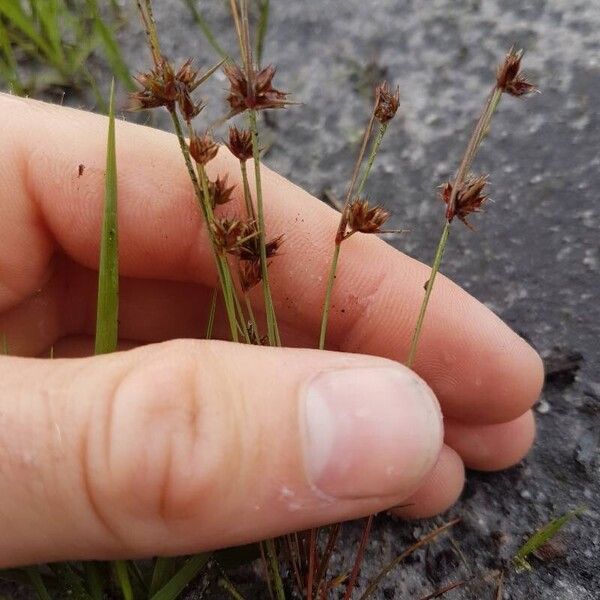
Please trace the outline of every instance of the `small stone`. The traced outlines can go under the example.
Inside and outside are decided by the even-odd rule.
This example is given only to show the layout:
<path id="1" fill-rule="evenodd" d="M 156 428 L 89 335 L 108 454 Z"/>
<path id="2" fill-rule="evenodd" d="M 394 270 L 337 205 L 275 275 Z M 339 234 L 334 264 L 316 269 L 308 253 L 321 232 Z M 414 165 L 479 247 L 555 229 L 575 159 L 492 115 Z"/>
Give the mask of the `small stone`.
<path id="1" fill-rule="evenodd" d="M 542 399 L 541 399 L 537 405 L 536 407 L 536 411 L 540 414 L 547 414 L 549 413 L 551 409 L 550 405 L 546 400 Z"/>
<path id="2" fill-rule="evenodd" d="M 531 493 L 529 490 L 524 490 L 520 492 L 520 496 L 524 499 L 528 500 L 532 498 Z"/>

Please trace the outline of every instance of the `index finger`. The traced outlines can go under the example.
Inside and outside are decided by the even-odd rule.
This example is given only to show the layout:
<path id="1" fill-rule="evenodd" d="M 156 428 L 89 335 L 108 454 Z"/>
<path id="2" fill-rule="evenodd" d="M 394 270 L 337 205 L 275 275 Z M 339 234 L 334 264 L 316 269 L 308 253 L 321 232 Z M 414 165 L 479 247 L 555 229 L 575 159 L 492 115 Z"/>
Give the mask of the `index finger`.
<path id="1" fill-rule="evenodd" d="M 3 172 L 0 193 L 3 208 L 1 252 L 5 268 L 19 272 L 19 287 L 33 290 L 57 247 L 84 266 L 97 268 L 107 119 L 84 112 L 1 96 L 0 109 L 12 117 L 5 121 L 0 161 Z M 536 401 L 542 382 L 541 362 L 536 352 L 483 305 L 444 277 L 437 279 L 424 327 L 415 369 L 433 387 L 447 415 L 469 422 L 500 422 L 516 418 Z M 120 121 L 117 132 L 121 274 L 133 277 L 215 283 L 214 269 L 206 235 L 174 135 Z M 332 302 L 329 333 L 329 348 L 379 355 L 404 362 L 430 269 L 373 236 L 357 235 L 344 242 Z M 317 343 L 326 281 L 339 214 L 293 184 L 263 167 L 263 181 L 268 235 L 285 234 L 285 251 L 273 261 L 270 272 L 278 317 L 312 335 Z M 209 165 L 209 176 L 227 172 L 240 191 L 238 162 L 223 148 Z M 0 303 L 9 302 L 10 296 L 0 295 Z M 223 209 L 233 213 L 236 203 Z"/>

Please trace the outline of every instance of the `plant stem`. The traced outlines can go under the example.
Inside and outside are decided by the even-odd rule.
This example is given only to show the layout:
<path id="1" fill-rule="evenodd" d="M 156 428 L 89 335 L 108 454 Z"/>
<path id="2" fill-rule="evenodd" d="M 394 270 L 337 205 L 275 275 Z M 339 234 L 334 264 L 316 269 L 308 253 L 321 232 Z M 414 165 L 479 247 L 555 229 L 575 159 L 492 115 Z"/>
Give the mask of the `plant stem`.
<path id="1" fill-rule="evenodd" d="M 218 289 L 215 288 L 212 294 L 207 324 L 205 339 L 212 339 L 215 318 L 218 293 Z"/>
<path id="2" fill-rule="evenodd" d="M 271 579 L 273 583 L 276 596 L 278 600 L 285 600 L 285 594 L 279 568 L 275 543 L 273 539 L 269 539 L 264 542 L 268 563 L 269 569 L 271 573 Z"/>
<path id="3" fill-rule="evenodd" d="M 325 348 L 326 336 L 330 310 L 331 304 L 331 298 L 336 276 L 337 266 L 341 248 L 341 242 L 336 241 L 328 278 L 323 309 L 321 323 L 319 343 L 319 349 L 322 350 Z"/>
<path id="4" fill-rule="evenodd" d="M 356 584 L 361 565 L 363 561 L 365 551 L 373 522 L 374 516 L 370 515 L 367 519 L 361 536 L 355 560 L 349 580 L 347 584 L 345 593 L 344 600 L 351 600 L 353 590 Z"/>
<path id="5" fill-rule="evenodd" d="M 253 203 L 250 189 L 249 185 L 247 169 L 245 161 L 240 161 L 240 165 L 242 176 L 244 195 L 245 202 L 247 214 L 248 218 L 255 220 L 256 216 Z"/>
<path id="6" fill-rule="evenodd" d="M 419 314 L 411 342 L 408 358 L 406 364 L 410 368 L 413 366 L 426 312 L 436 276 L 439 271 L 443 255 L 449 235 L 450 227 L 450 222 L 446 220 L 436 251 L 429 279 L 426 284 L 425 291 L 425 295 L 420 308 Z"/>
<path id="7" fill-rule="evenodd" d="M 453 181 L 451 193 L 446 212 L 446 222 L 439 241 L 431 271 L 430 277 L 426 285 L 424 298 L 422 302 L 409 350 L 408 358 L 406 363 L 408 367 L 412 367 L 414 363 L 425 316 L 436 276 L 439 270 L 449 234 L 451 220 L 454 215 L 456 200 L 458 194 L 467 176 L 475 156 L 484 138 L 489 130 L 492 118 L 498 106 L 502 96 L 502 90 L 495 86 L 488 96 L 487 101 L 470 138 L 466 149 Z"/>
<path id="8" fill-rule="evenodd" d="M 370 174 L 376 156 L 378 152 L 384 136 L 388 126 L 388 122 L 380 124 L 378 132 L 373 142 L 371 150 L 362 176 L 357 188 L 356 194 L 359 198 L 363 192 L 367 180 Z"/>
<path id="9" fill-rule="evenodd" d="M 281 346 L 281 342 L 272 297 L 269 280 L 266 250 L 266 237 L 260 163 L 258 133 L 256 110 L 249 110 L 249 121 L 252 138 L 253 154 L 255 173 L 256 197 L 260 247 L 260 256 L 262 283 L 265 306 L 265 310 L 267 325 L 267 333 L 270 346 Z"/>
<path id="10" fill-rule="evenodd" d="M 227 285 L 224 269 L 223 261 L 216 251 L 210 225 L 212 220 L 212 209 L 210 205 L 210 200 L 208 188 L 208 182 L 203 169 L 199 170 L 202 180 L 202 186 L 201 186 L 194 168 L 181 123 L 177 114 L 174 109 L 169 111 L 184 159 L 188 173 L 193 186 L 196 197 L 201 209 L 207 226 L 208 234 L 222 290 L 232 338 L 233 341 L 239 341 L 237 319 L 235 313 L 235 307 L 232 299 L 231 286 Z"/>
<path id="11" fill-rule="evenodd" d="M 325 345 L 332 293 L 335 281 L 342 241 L 346 232 L 347 218 L 346 209 L 353 195 L 353 191 L 372 130 L 375 117 L 373 112 L 367 126 L 348 189 L 335 241 L 335 246 L 328 277 L 322 314 L 319 343 L 319 349 L 323 350 Z M 381 124 L 373 143 L 361 178 L 359 182 L 356 195 L 362 194 L 387 128 L 387 123 Z"/>
<path id="12" fill-rule="evenodd" d="M 446 530 L 458 523 L 462 519 L 456 518 L 433 530 L 429 533 L 422 537 L 384 567 L 374 579 L 370 583 L 366 590 L 364 591 L 359 600 L 365 600 L 371 596 L 381 581 L 399 564 L 419 548 L 423 546 Z"/>

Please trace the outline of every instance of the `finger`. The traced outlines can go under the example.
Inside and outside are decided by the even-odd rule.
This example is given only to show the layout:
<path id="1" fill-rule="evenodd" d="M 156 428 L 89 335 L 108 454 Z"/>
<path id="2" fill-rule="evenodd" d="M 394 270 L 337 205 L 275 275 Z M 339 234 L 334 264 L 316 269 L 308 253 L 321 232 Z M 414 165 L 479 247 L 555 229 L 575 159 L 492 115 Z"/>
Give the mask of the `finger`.
<path id="1" fill-rule="evenodd" d="M 106 120 L 86 113 L 3 97 L 1 103 L 13 116 L 5 126 L 8 141 L 3 159 L 7 173 L 0 196 L 13 198 L 10 211 L 0 225 L 9 286 L 0 295 L 0 307 L 14 300 L 16 291 L 34 287 L 56 244 L 80 264 L 93 268 L 97 266 L 105 150 Z M 536 401 L 542 382 L 541 361 L 536 353 L 485 307 L 442 276 L 434 290 L 415 367 L 437 392 L 446 413 L 456 419 L 471 422 L 500 422 L 517 418 Z M 206 237 L 174 137 L 161 132 L 120 122 L 116 139 L 118 147 L 122 273 L 127 276 L 195 281 L 210 285 L 215 281 Z M 405 360 L 429 269 L 372 236 L 354 236 L 344 243 L 334 294 L 329 339 L 333 348 L 385 356 L 400 361 Z M 286 251 L 272 263 L 272 277 L 277 309 L 283 321 L 302 324 L 316 342 L 333 238 L 339 215 L 292 184 L 264 168 L 264 182 L 269 235 L 286 234 Z M 224 149 L 209 166 L 213 177 L 216 172 L 229 172 L 233 181 L 239 181 L 237 164 Z M 78 176 L 78 164 L 85 164 L 84 175 Z"/>
<path id="2" fill-rule="evenodd" d="M 514 420 L 506 423 L 486 425 L 468 425 L 461 423 L 449 421 L 445 421 L 445 443 L 453 448 L 462 458 L 467 467 L 484 471 L 495 471 L 505 469 L 514 465 L 521 461 L 531 448 L 535 437 L 535 421 L 532 410 Z"/>
<path id="3" fill-rule="evenodd" d="M 403 501 L 401 506 L 394 509 L 392 513 L 402 518 L 413 519 L 428 518 L 443 513 L 456 503 L 464 487 L 465 477 L 465 468 L 460 456 L 451 448 L 445 445 L 442 450 L 435 465 L 432 470 L 426 477 L 417 491 Z"/>
<path id="4" fill-rule="evenodd" d="M 302 350 L 282 350 L 216 342 L 177 341 L 89 359 L 50 360 L 5 358 L 0 361 L 1 442 L 3 449 L 0 508 L 0 562 L 2 566 L 58 560 L 184 554 L 237 544 L 376 512 L 401 502 L 433 467 L 442 445 L 441 413 L 429 388 L 411 372 L 394 362 L 372 357 Z"/>

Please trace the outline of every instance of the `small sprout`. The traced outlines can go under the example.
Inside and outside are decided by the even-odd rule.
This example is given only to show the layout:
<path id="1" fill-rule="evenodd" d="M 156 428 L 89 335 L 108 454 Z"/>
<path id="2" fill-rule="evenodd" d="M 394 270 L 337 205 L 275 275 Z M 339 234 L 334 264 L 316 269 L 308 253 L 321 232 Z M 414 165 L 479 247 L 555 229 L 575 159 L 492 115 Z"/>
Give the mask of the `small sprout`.
<path id="1" fill-rule="evenodd" d="M 552 520 L 533 534 L 518 551 L 513 560 L 518 570 L 530 570 L 531 566 L 527 559 L 531 555 L 537 552 L 543 547 L 549 543 L 556 535 L 570 520 L 584 512 L 584 508 L 578 508 Z"/>
<path id="2" fill-rule="evenodd" d="M 385 80 L 376 89 L 377 104 L 375 108 L 375 118 L 382 124 L 384 124 L 391 120 L 395 115 L 398 109 L 400 102 L 400 97 L 399 86 L 393 92 Z"/>
<path id="3" fill-rule="evenodd" d="M 518 97 L 530 94 L 538 91 L 536 87 L 526 79 L 526 78 L 520 71 L 521 63 L 524 51 L 511 48 L 505 58 L 503 63 L 497 68 L 497 87 L 505 93 Z"/>
<path id="4" fill-rule="evenodd" d="M 252 137 L 251 132 L 245 129 L 240 129 L 234 126 L 229 128 L 229 140 L 227 146 L 233 155 L 237 157 L 240 161 L 244 162 L 253 157 Z"/>
<path id="5" fill-rule="evenodd" d="M 234 64 L 229 64 L 224 67 L 224 71 L 230 83 L 230 89 L 227 100 L 231 109 L 231 116 L 241 113 L 247 110 L 258 110 L 283 108 L 290 103 L 286 99 L 289 94 L 273 88 L 272 81 L 276 71 L 275 66 L 268 66 L 258 71 L 254 69 L 249 81 L 247 76 L 241 68 Z"/>
<path id="6" fill-rule="evenodd" d="M 201 165 L 205 165 L 216 156 L 219 146 L 209 134 L 199 135 L 195 132 L 192 133 L 189 145 L 189 152 L 196 162 Z"/>
<path id="7" fill-rule="evenodd" d="M 214 208 L 218 205 L 222 205 L 231 201 L 233 192 L 235 188 L 235 184 L 229 187 L 227 186 L 228 176 L 226 173 L 222 178 L 219 175 L 214 182 L 209 182 L 209 190 L 213 208 Z"/>
<path id="8" fill-rule="evenodd" d="M 369 206 L 369 201 L 365 199 L 361 199 L 357 198 L 348 204 L 346 210 L 348 231 L 344 237 L 346 238 L 356 232 L 367 233 L 382 233 L 381 227 L 388 220 L 390 213 L 379 205 Z"/>
<path id="9" fill-rule="evenodd" d="M 481 207 L 488 197 L 483 191 L 488 181 L 487 176 L 476 176 L 471 175 L 462 183 L 455 197 L 454 209 L 447 216 L 448 222 L 451 222 L 455 216 L 469 228 L 473 229 L 466 219 L 471 213 L 481 212 Z M 452 195 L 453 187 L 452 183 L 448 182 L 440 187 L 440 196 L 443 202 L 448 206 Z"/>

